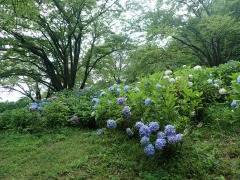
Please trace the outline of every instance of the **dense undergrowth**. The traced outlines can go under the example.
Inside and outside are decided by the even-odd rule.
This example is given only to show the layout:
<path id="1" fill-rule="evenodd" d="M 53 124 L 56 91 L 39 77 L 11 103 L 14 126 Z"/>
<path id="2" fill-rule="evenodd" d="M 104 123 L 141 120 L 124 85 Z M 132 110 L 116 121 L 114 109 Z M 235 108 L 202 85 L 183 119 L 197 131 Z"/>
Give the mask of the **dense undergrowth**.
<path id="1" fill-rule="evenodd" d="M 198 66 L 191 68 L 186 66 L 175 72 L 168 70 L 154 74 L 142 79 L 137 83 L 126 85 L 113 85 L 101 90 L 96 87 L 89 87 L 77 93 L 73 91 L 68 91 L 54 94 L 51 98 L 35 102 L 29 102 L 26 106 L 27 100 L 22 100 L 15 104 L 1 103 L 0 108 L 1 151 L 3 155 L 0 171 L 0 177 L 6 178 L 19 177 L 31 178 L 38 177 L 58 179 L 64 178 L 93 179 L 109 178 L 114 179 L 226 179 L 240 179 L 239 169 L 240 163 L 239 157 L 240 87 L 240 63 L 234 61 L 217 67 L 207 68 Z M 19 165 L 28 166 L 32 163 L 47 164 L 53 167 L 49 172 L 37 166 L 27 173 Z M 50 162 L 46 160 L 56 151 Z M 22 151 L 19 156 L 15 157 L 18 151 Z M 26 156 L 25 152 L 30 152 L 31 156 Z M 11 160 L 16 162 L 10 165 Z M 20 138 L 29 139 L 25 141 Z"/>

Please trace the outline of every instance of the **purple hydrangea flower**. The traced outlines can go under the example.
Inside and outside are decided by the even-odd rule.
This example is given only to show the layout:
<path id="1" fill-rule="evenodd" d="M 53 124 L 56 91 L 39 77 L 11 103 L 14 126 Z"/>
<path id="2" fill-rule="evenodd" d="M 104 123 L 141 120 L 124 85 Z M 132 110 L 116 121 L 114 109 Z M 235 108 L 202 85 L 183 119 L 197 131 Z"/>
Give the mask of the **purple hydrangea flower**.
<path id="1" fill-rule="evenodd" d="M 238 100 L 233 100 L 231 104 L 231 107 L 234 108 L 238 106 L 237 101 Z"/>
<path id="2" fill-rule="evenodd" d="M 175 129 L 173 125 L 166 125 L 164 131 L 165 134 L 169 136 L 170 135 L 172 135 L 176 133 Z"/>
<path id="3" fill-rule="evenodd" d="M 122 113 L 126 116 L 130 116 L 131 115 L 130 108 L 129 106 L 125 106 L 122 111 Z"/>
<path id="4" fill-rule="evenodd" d="M 166 140 L 164 139 L 159 139 L 161 138 L 157 139 L 155 143 L 155 147 L 157 150 L 161 150 L 165 147 L 166 143 Z"/>
<path id="5" fill-rule="evenodd" d="M 77 121 L 79 119 L 78 116 L 73 116 L 72 119 L 73 121 Z"/>
<path id="6" fill-rule="evenodd" d="M 153 145 L 152 144 L 148 144 L 144 149 L 145 154 L 149 157 L 153 157 L 155 153 L 155 150 Z"/>
<path id="7" fill-rule="evenodd" d="M 94 97 L 92 100 L 92 103 L 94 103 L 98 104 L 99 103 L 99 99 Z"/>
<path id="8" fill-rule="evenodd" d="M 149 98 L 148 97 L 145 101 L 145 105 L 148 106 L 151 104 L 151 99 Z"/>
<path id="9" fill-rule="evenodd" d="M 151 131 L 155 132 L 159 130 L 159 124 L 156 122 L 150 122 L 149 125 Z"/>
<path id="10" fill-rule="evenodd" d="M 110 129 L 115 129 L 117 126 L 116 122 L 113 120 L 108 120 L 107 123 L 107 128 Z"/>
<path id="11" fill-rule="evenodd" d="M 177 141 L 178 142 L 182 140 L 182 136 L 184 136 L 180 133 L 175 135 L 177 136 L 175 137 Z"/>
<path id="12" fill-rule="evenodd" d="M 140 122 L 136 122 L 135 127 L 138 129 L 140 129 L 143 124 L 144 126 L 144 123 L 139 121 Z"/>
<path id="13" fill-rule="evenodd" d="M 134 133 L 129 127 L 128 129 L 127 127 L 126 132 L 129 136 L 133 136 L 134 134 Z"/>
<path id="14" fill-rule="evenodd" d="M 157 137 L 157 139 L 164 139 L 166 136 L 164 132 L 158 132 Z"/>
<path id="15" fill-rule="evenodd" d="M 149 137 L 145 136 L 143 136 L 140 141 L 140 143 L 144 146 L 148 145 L 150 142 Z"/>
<path id="16" fill-rule="evenodd" d="M 117 99 L 119 105 L 123 105 L 124 103 L 125 101 L 126 103 L 126 99 L 127 98 L 121 97 Z"/>
<path id="17" fill-rule="evenodd" d="M 131 90 L 131 87 L 127 85 L 124 87 L 124 92 L 128 92 L 126 91 Z"/>
<path id="18" fill-rule="evenodd" d="M 140 137 L 147 136 L 148 138 L 151 134 L 151 131 L 149 127 L 145 125 L 142 125 L 139 130 L 139 133 Z"/>
<path id="19" fill-rule="evenodd" d="M 237 81 L 238 84 L 240 84 L 240 76 L 238 76 Z"/>
<path id="20" fill-rule="evenodd" d="M 101 129 L 100 128 L 97 132 L 97 135 L 100 136 L 103 134 L 103 130 Z"/>

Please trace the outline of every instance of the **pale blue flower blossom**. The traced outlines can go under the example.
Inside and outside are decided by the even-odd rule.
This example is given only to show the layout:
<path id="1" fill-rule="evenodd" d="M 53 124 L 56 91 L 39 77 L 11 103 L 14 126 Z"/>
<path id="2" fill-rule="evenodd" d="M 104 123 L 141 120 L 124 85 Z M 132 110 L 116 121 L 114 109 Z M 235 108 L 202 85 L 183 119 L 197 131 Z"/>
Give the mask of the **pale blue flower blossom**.
<path id="1" fill-rule="evenodd" d="M 170 135 L 172 135 L 176 133 L 175 129 L 173 125 L 166 125 L 164 131 L 165 134 L 169 136 Z"/>
<path id="2" fill-rule="evenodd" d="M 150 141 L 149 137 L 145 136 L 143 136 L 140 141 L 140 143 L 144 146 L 148 145 L 150 142 Z"/>
<path id="3" fill-rule="evenodd" d="M 161 150 L 165 147 L 166 143 L 166 140 L 164 139 L 159 139 L 161 138 L 157 139 L 155 143 L 155 147 L 157 150 Z"/>
<path id="4" fill-rule="evenodd" d="M 97 135 L 100 136 L 103 134 L 103 130 L 101 129 L 100 128 L 97 132 Z"/>
<path id="5" fill-rule="evenodd" d="M 103 90 L 100 94 L 100 96 L 104 96 L 106 94 Z"/>
<path id="6" fill-rule="evenodd" d="M 164 132 L 158 132 L 157 135 L 157 139 L 164 139 L 166 136 Z"/>
<path id="7" fill-rule="evenodd" d="M 127 127 L 126 132 L 129 136 L 133 136 L 134 134 L 134 133 L 129 127 L 128 129 Z"/>
<path id="8" fill-rule="evenodd" d="M 118 105 L 123 105 L 124 103 L 125 101 L 126 103 L 126 98 L 122 97 L 121 97 L 117 99 L 118 103 Z"/>
<path id="9" fill-rule="evenodd" d="M 131 115 L 130 108 L 129 106 L 125 106 L 122 111 L 122 113 L 126 116 L 130 116 Z"/>
<path id="10" fill-rule="evenodd" d="M 136 122 L 135 125 L 136 128 L 138 129 L 142 128 L 140 127 L 144 125 L 144 123 L 140 121 L 138 122 Z"/>
<path id="11" fill-rule="evenodd" d="M 92 99 L 92 103 L 94 103 L 98 104 L 99 103 L 99 99 L 95 97 Z"/>
<path id="12" fill-rule="evenodd" d="M 154 132 L 155 132 L 159 130 L 159 124 L 156 122 L 150 122 L 149 125 L 150 130 Z"/>
<path id="13" fill-rule="evenodd" d="M 137 87 L 135 87 L 134 90 L 134 92 L 139 92 L 139 88 Z"/>
<path id="14" fill-rule="evenodd" d="M 142 125 L 139 130 L 139 133 L 140 137 L 147 136 L 148 138 L 151 134 L 151 131 L 149 127 L 145 125 Z"/>
<path id="15" fill-rule="evenodd" d="M 149 98 L 148 97 L 145 101 L 145 105 L 148 106 L 151 104 L 151 99 Z"/>
<path id="16" fill-rule="evenodd" d="M 128 92 L 126 91 L 131 90 L 131 87 L 127 85 L 124 87 L 124 92 Z"/>
<path id="17" fill-rule="evenodd" d="M 155 153 L 155 150 L 153 145 L 152 144 L 148 144 L 144 149 L 145 154 L 149 157 L 153 157 Z"/>
<path id="18" fill-rule="evenodd" d="M 107 89 L 110 91 L 114 91 L 114 86 L 112 86 Z"/>
<path id="19" fill-rule="evenodd" d="M 113 120 L 108 120 L 107 123 L 107 128 L 110 129 L 115 129 L 117 126 L 116 122 Z"/>
<path id="20" fill-rule="evenodd" d="M 238 76 L 237 81 L 238 84 L 240 84 L 240 76 Z"/>
<path id="21" fill-rule="evenodd" d="M 232 109 L 233 108 L 236 108 L 238 106 L 237 101 L 238 100 L 233 100 L 231 104 Z"/>

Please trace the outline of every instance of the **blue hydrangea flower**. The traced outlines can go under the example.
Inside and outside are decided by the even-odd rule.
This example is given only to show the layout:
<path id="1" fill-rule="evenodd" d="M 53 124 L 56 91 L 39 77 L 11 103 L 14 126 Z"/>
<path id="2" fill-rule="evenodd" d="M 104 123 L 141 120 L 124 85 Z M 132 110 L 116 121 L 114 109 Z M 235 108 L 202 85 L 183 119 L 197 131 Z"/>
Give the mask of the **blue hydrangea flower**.
<path id="1" fill-rule="evenodd" d="M 135 127 L 138 129 L 140 129 L 143 124 L 144 126 L 144 123 L 139 121 L 140 122 L 136 122 L 135 125 Z"/>
<path id="2" fill-rule="evenodd" d="M 126 91 L 131 90 L 131 87 L 127 85 L 124 87 L 124 92 L 128 92 Z"/>
<path id="3" fill-rule="evenodd" d="M 213 80 L 212 79 L 208 79 L 207 82 L 209 84 L 213 83 Z"/>
<path id="4" fill-rule="evenodd" d="M 127 127 L 126 132 L 129 136 L 133 136 L 134 134 L 134 133 L 129 127 L 128 129 Z"/>
<path id="5" fill-rule="evenodd" d="M 160 131 L 159 133 L 158 131 L 157 138 L 158 139 L 164 139 L 166 137 L 165 133 Z"/>
<path id="6" fill-rule="evenodd" d="M 151 131 L 155 132 L 159 130 L 159 124 L 156 122 L 150 122 L 149 125 Z"/>
<path id="7" fill-rule="evenodd" d="M 231 107 L 234 108 L 238 106 L 237 101 L 238 100 L 233 100 L 231 104 Z"/>
<path id="8" fill-rule="evenodd" d="M 140 91 L 138 87 L 135 87 L 134 90 L 134 92 L 139 92 Z"/>
<path id="9" fill-rule="evenodd" d="M 155 147 L 157 150 L 161 150 L 165 147 L 166 143 L 166 140 L 164 139 L 159 139 L 161 138 L 157 139 L 155 143 Z"/>
<path id="10" fill-rule="evenodd" d="M 114 86 L 112 86 L 107 89 L 110 91 L 114 91 Z"/>
<path id="11" fill-rule="evenodd" d="M 122 97 L 121 97 L 117 99 L 119 105 L 123 105 L 126 100 L 126 98 Z"/>
<path id="12" fill-rule="evenodd" d="M 176 134 L 176 138 L 175 136 L 177 142 L 181 141 L 182 139 L 182 134 L 178 133 L 180 134 Z"/>
<path id="13" fill-rule="evenodd" d="M 98 104 L 99 103 L 99 99 L 95 97 L 92 99 L 92 103 L 94 103 Z"/>
<path id="14" fill-rule="evenodd" d="M 39 107 L 37 108 L 39 112 L 42 112 L 42 107 Z"/>
<path id="15" fill-rule="evenodd" d="M 30 103 L 30 105 L 29 109 L 32 111 L 33 111 L 37 110 L 38 106 L 38 104 L 36 103 Z"/>
<path id="16" fill-rule="evenodd" d="M 155 150 L 153 145 L 151 144 L 147 144 L 149 145 L 145 146 L 144 150 L 145 154 L 149 157 L 153 157 L 155 153 Z"/>
<path id="17" fill-rule="evenodd" d="M 125 106 L 122 111 L 122 113 L 126 116 L 130 116 L 131 115 L 130 108 L 129 106 Z"/>
<path id="18" fill-rule="evenodd" d="M 94 92 L 94 97 L 98 98 L 96 97 L 98 97 L 98 92 Z"/>
<path id="19" fill-rule="evenodd" d="M 238 76 L 237 81 L 238 84 L 240 84 L 240 76 Z"/>
<path id="20" fill-rule="evenodd" d="M 166 125 L 164 131 L 165 134 L 169 136 L 170 135 L 172 135 L 176 133 L 175 129 L 173 125 Z"/>
<path id="21" fill-rule="evenodd" d="M 145 101 L 145 105 L 148 106 L 151 104 L 151 99 L 149 98 L 148 97 Z"/>
<path id="22" fill-rule="evenodd" d="M 107 123 L 107 128 L 110 129 L 115 129 L 117 126 L 116 122 L 113 120 L 108 120 Z"/>
<path id="23" fill-rule="evenodd" d="M 103 134 L 103 130 L 101 129 L 100 128 L 97 132 L 97 135 L 100 136 Z"/>
<path id="24" fill-rule="evenodd" d="M 148 138 L 151 134 L 151 131 L 149 127 L 145 125 L 142 125 L 139 130 L 139 133 L 140 137 L 147 136 Z"/>
<path id="25" fill-rule="evenodd" d="M 144 85 L 147 86 L 148 86 L 152 83 L 148 82 Z"/>
<path id="26" fill-rule="evenodd" d="M 140 141 L 140 143 L 144 146 L 148 145 L 150 142 L 149 137 L 145 136 L 143 136 Z"/>
<path id="27" fill-rule="evenodd" d="M 121 91 L 121 88 L 117 88 L 116 91 L 118 95 Z"/>
<path id="28" fill-rule="evenodd" d="M 104 96 L 106 94 L 103 90 L 100 94 L 100 96 Z"/>

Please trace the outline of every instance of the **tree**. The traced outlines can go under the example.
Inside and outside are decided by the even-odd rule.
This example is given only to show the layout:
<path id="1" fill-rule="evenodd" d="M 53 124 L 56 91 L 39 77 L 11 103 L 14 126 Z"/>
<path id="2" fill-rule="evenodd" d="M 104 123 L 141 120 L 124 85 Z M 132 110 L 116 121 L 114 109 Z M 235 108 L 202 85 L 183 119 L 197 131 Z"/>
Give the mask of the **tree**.
<path id="1" fill-rule="evenodd" d="M 125 47 L 124 37 L 111 31 L 111 27 L 114 23 L 114 18 L 120 14 L 122 10 L 117 0 L 105 0 L 98 2 L 94 0 L 35 0 L 17 1 L 12 0 L 4 2 L 0 5 L 2 10 L 0 17 L 0 37 L 1 41 L 0 48 L 1 53 L 0 66 L 7 66 L 8 68 L 0 68 L 0 78 L 5 78 L 15 76 L 25 76 L 30 78 L 37 82 L 46 86 L 53 91 L 60 91 L 64 89 L 73 89 L 77 78 L 78 72 L 82 72 L 80 88 L 84 88 L 86 81 L 90 74 L 97 64 L 112 53 L 122 49 Z"/>
<path id="2" fill-rule="evenodd" d="M 239 1 L 233 0 L 226 1 L 220 0 L 216 0 L 212 1 L 208 0 L 180 0 L 176 1 L 170 0 L 164 1 L 158 0 L 158 8 L 147 17 L 150 21 L 148 28 L 149 37 L 156 37 L 162 39 L 170 36 L 172 37 L 172 41 L 184 54 L 191 54 L 199 59 L 202 64 L 210 66 L 216 66 L 226 62 L 231 59 L 240 60 L 240 35 L 239 33 L 240 29 L 239 14 L 240 8 Z M 164 7 L 164 2 L 168 4 L 168 8 Z"/>

